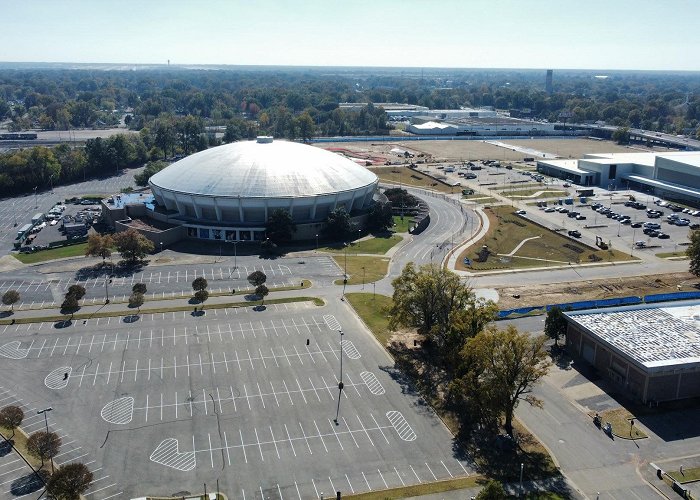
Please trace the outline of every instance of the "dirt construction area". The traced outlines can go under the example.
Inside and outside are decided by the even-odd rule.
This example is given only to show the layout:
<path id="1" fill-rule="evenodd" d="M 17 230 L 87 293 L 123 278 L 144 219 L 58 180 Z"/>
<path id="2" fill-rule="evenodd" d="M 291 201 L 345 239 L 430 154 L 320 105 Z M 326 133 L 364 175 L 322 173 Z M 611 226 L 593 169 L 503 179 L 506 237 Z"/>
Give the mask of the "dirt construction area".
<path id="1" fill-rule="evenodd" d="M 319 147 L 343 154 L 356 160 L 368 160 L 370 164 L 378 165 L 388 161 L 395 163 L 403 163 L 403 158 L 399 158 L 397 154 L 391 152 L 391 148 L 399 148 L 417 156 L 422 153 L 428 156 L 431 162 L 468 161 L 484 159 L 512 161 L 520 161 L 529 154 L 484 142 L 490 139 L 486 138 L 478 140 L 453 140 L 401 141 L 399 137 L 395 142 L 367 143 L 322 143 Z M 644 148 L 640 146 L 621 146 L 611 141 L 584 138 L 566 139 L 554 139 L 539 138 L 535 139 L 498 140 L 504 144 L 528 148 L 564 158 L 580 158 L 589 153 L 600 153 L 658 151 L 667 151 L 667 148 Z"/>
<path id="2" fill-rule="evenodd" d="M 666 293 L 681 291 L 695 291 L 700 290 L 700 278 L 694 276 L 689 273 L 666 274 L 621 278 L 617 279 L 613 278 L 598 280 L 590 280 L 573 283 L 561 283 L 497 288 L 500 298 L 498 304 L 500 309 L 505 309 L 590 300 L 629 296 L 642 296 L 647 294 Z"/>

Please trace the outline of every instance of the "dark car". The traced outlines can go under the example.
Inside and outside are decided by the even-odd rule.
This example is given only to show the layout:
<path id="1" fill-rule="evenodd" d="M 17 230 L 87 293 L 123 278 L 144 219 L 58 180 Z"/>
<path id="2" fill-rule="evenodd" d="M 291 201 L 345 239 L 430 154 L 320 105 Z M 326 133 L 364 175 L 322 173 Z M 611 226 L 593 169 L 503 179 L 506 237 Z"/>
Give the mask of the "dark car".
<path id="1" fill-rule="evenodd" d="M 641 223 L 637 222 L 633 223 L 631 225 L 632 228 L 639 228 L 643 225 Z"/>
<path id="2" fill-rule="evenodd" d="M 668 234 L 664 233 L 660 233 L 656 236 L 660 239 L 668 239 L 671 237 Z"/>
<path id="3" fill-rule="evenodd" d="M 695 230 L 700 229 L 700 224 L 695 223 L 690 225 L 690 229 L 691 229 Z"/>
<path id="4" fill-rule="evenodd" d="M 568 235 L 572 237 L 579 238 L 581 237 L 581 233 L 577 230 L 570 230 L 569 232 L 568 230 Z"/>

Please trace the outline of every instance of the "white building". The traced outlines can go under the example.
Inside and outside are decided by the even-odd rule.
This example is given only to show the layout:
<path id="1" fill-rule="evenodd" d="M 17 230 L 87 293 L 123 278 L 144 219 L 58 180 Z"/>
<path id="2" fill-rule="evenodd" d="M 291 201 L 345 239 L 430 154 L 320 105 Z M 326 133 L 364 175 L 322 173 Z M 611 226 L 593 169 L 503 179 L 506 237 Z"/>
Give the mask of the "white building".
<path id="1" fill-rule="evenodd" d="M 492 117 L 466 118 L 449 121 L 435 121 L 426 116 L 421 116 L 413 119 L 411 124 L 407 126 L 406 130 L 417 135 L 444 135 L 485 136 L 526 136 L 549 135 L 556 134 L 554 124 L 530 121 L 505 117 Z"/>
<path id="2" fill-rule="evenodd" d="M 233 241 L 264 240 L 266 222 L 272 210 L 280 208 L 288 211 L 297 225 L 296 239 L 313 238 L 322 228 L 330 211 L 343 206 L 349 213 L 362 213 L 369 208 L 378 185 L 378 177 L 365 168 L 339 155 L 316 147 L 264 137 L 254 141 L 235 142 L 196 153 L 170 165 L 150 178 L 149 183 L 155 199 L 155 208 L 146 214 L 157 221 L 186 228 L 186 237 L 193 238 Z"/>
<path id="3" fill-rule="evenodd" d="M 700 204 L 700 152 L 690 151 L 651 153 L 613 153 L 589 154 L 578 160 L 538 160 L 538 171 L 564 179 L 568 179 L 577 184 L 585 186 L 596 186 L 612 190 L 628 187 L 651 193 L 660 197 L 696 204 Z"/>

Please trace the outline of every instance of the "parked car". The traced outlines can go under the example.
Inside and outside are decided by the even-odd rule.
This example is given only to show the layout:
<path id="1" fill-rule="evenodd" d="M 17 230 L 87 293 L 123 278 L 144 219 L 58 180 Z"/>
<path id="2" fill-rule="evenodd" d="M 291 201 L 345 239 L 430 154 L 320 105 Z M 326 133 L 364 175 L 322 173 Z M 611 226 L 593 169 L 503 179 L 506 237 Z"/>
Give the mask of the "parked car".
<path id="1" fill-rule="evenodd" d="M 638 228 L 642 227 L 642 224 L 638 222 L 634 222 L 636 223 L 632 223 L 631 226 L 633 228 Z"/>
<path id="2" fill-rule="evenodd" d="M 586 216 L 581 214 L 580 214 L 575 217 L 577 221 L 578 220 L 586 220 Z"/>
<path id="3" fill-rule="evenodd" d="M 691 229 L 695 230 L 700 229 L 700 224 L 696 223 L 690 225 L 690 229 Z"/>
<path id="4" fill-rule="evenodd" d="M 656 236 L 660 239 L 668 239 L 671 237 L 668 234 L 664 233 L 660 233 Z"/>
<path id="5" fill-rule="evenodd" d="M 576 238 L 580 238 L 581 237 L 581 233 L 577 230 L 569 230 L 568 233 L 568 235 Z"/>
<path id="6" fill-rule="evenodd" d="M 526 211 L 524 210 L 519 210 L 515 212 L 517 215 L 526 215 Z"/>

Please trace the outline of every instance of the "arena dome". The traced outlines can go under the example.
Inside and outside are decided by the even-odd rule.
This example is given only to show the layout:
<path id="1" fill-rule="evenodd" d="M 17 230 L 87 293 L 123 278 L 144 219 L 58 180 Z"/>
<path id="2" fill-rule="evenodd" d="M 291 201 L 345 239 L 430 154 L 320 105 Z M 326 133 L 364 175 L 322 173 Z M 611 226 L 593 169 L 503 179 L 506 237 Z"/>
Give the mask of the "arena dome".
<path id="1" fill-rule="evenodd" d="M 260 137 L 254 141 L 237 142 L 209 149 L 189 156 L 170 165 L 150 178 L 149 184 L 158 205 L 187 225 L 196 229 L 188 232 L 190 237 L 236 240 L 261 239 L 262 235 L 256 234 L 265 224 L 271 211 L 279 207 L 288 211 L 296 224 L 322 223 L 333 209 L 343 207 L 349 212 L 363 211 L 369 207 L 378 184 L 377 176 L 349 159 L 322 149 L 293 142 L 274 140 L 270 137 Z M 198 227 L 206 229 L 199 232 Z"/>

